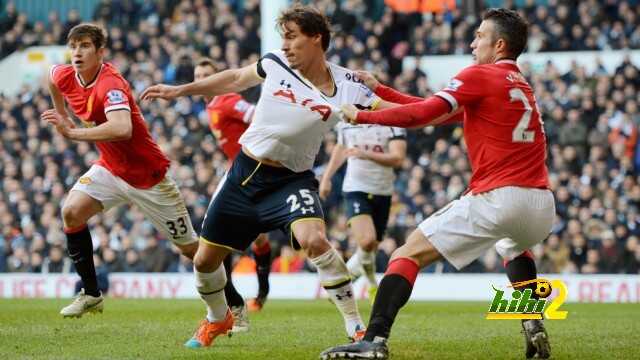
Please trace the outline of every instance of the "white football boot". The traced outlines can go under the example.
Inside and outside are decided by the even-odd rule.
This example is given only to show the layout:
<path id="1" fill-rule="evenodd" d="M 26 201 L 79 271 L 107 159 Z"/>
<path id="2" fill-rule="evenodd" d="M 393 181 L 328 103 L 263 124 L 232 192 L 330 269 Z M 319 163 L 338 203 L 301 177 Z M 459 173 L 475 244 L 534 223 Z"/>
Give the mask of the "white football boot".
<path id="1" fill-rule="evenodd" d="M 247 308 L 245 303 L 241 306 L 235 306 L 230 308 L 234 319 L 234 323 L 233 325 L 232 332 L 247 332 L 249 329 L 249 322 Z"/>
<path id="2" fill-rule="evenodd" d="M 77 296 L 71 304 L 63 308 L 59 313 L 64 317 L 72 317 L 80 318 L 83 314 L 88 313 L 94 313 L 98 312 L 102 313 L 103 311 L 104 298 L 101 294 L 97 297 L 85 294 L 84 289 L 81 289 Z"/>

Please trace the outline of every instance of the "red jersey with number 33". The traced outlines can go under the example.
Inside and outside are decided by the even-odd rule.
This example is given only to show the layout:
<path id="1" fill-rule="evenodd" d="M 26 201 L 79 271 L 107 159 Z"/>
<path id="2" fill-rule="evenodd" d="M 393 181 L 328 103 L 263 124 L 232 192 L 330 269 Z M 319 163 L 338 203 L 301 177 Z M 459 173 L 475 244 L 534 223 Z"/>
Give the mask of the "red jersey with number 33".
<path id="1" fill-rule="evenodd" d="M 217 140 L 220 147 L 227 158 L 232 162 L 240 151 L 242 146 L 237 142 L 248 127 L 254 112 L 255 106 L 246 101 L 237 92 L 224 95 L 216 96 L 209 103 L 206 109 L 209 116 L 209 122 L 210 128 Z"/>
<path id="2" fill-rule="evenodd" d="M 546 141 L 542 121 L 532 89 L 520 72 L 515 62 L 511 60 L 501 60 L 494 64 L 476 65 L 466 68 L 452 79 L 445 89 L 435 94 L 449 102 L 453 110 L 464 106 L 464 136 L 472 169 L 472 176 L 469 189 L 474 194 L 485 192 L 502 186 L 513 186 L 537 188 L 549 188 L 548 171 L 546 165 Z"/>
<path id="3" fill-rule="evenodd" d="M 128 83 L 111 64 L 104 63 L 95 78 L 88 84 L 84 85 L 71 65 L 59 65 L 52 67 L 50 75 L 53 82 L 57 87 L 73 112 L 82 122 L 84 126 L 91 127 L 99 125 L 107 121 L 106 114 L 111 111 L 124 110 L 131 112 L 132 130 L 132 135 L 130 139 L 121 141 L 95 141 L 100 154 L 97 164 L 106 168 L 113 174 L 121 178 L 133 187 L 140 188 L 150 188 L 163 179 L 170 164 L 169 160 L 162 152 L 150 135 L 143 117 L 133 97 Z"/>

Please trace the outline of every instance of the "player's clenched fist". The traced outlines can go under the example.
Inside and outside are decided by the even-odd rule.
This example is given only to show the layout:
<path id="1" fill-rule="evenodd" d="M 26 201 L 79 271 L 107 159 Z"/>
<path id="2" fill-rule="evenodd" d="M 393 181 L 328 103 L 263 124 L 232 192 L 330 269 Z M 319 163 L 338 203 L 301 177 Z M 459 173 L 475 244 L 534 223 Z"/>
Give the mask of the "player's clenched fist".
<path id="1" fill-rule="evenodd" d="M 358 79 L 359 79 L 370 89 L 374 91 L 380 84 L 378 80 L 370 72 L 359 70 L 361 71 L 356 71 L 356 75 Z"/>
<path id="2" fill-rule="evenodd" d="M 160 98 L 160 99 L 171 100 L 175 98 L 180 96 L 179 87 L 175 86 L 168 85 L 162 84 L 151 86 L 144 90 L 140 97 L 143 100 L 150 100 Z"/>
<path id="3" fill-rule="evenodd" d="M 346 105 L 342 105 L 341 109 L 343 117 L 343 120 L 352 124 L 357 124 L 357 117 L 358 109 L 353 105 L 350 104 Z"/>

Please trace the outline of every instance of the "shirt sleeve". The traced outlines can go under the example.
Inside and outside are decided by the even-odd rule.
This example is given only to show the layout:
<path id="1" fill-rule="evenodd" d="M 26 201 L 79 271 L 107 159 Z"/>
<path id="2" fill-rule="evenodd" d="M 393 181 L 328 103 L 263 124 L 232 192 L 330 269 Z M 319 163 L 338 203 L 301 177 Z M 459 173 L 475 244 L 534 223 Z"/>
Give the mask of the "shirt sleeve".
<path id="1" fill-rule="evenodd" d="M 407 134 L 407 133 L 406 129 L 397 127 L 390 127 L 391 132 L 393 136 L 389 139 L 392 140 L 406 140 Z"/>
<path id="2" fill-rule="evenodd" d="M 50 77 L 52 83 L 58 87 L 59 87 L 58 81 L 59 81 L 61 71 L 60 73 L 59 69 L 60 70 L 62 65 L 53 65 L 50 69 L 49 73 L 49 77 Z"/>
<path id="3" fill-rule="evenodd" d="M 353 84 L 357 89 L 357 96 L 354 105 L 360 110 L 375 110 L 379 104 L 381 100 L 375 93 L 363 84 Z"/>
<path id="4" fill-rule="evenodd" d="M 472 66 L 466 68 L 453 78 L 444 89 L 436 93 L 435 95 L 447 101 L 451 107 L 451 111 L 455 111 L 460 107 L 473 103 L 482 97 L 487 86 L 486 80 L 482 68 L 479 66 Z"/>
<path id="5" fill-rule="evenodd" d="M 245 123 L 250 123 L 256 106 L 252 104 L 241 98 L 234 102 L 232 110 L 235 116 L 234 117 L 240 120 Z"/>
<path id="6" fill-rule="evenodd" d="M 131 111 L 129 102 L 128 87 L 119 79 L 111 77 L 104 79 L 100 86 L 101 91 L 99 91 L 98 96 L 102 97 L 102 100 L 105 114 L 111 111 L 120 110 L 124 110 Z"/>

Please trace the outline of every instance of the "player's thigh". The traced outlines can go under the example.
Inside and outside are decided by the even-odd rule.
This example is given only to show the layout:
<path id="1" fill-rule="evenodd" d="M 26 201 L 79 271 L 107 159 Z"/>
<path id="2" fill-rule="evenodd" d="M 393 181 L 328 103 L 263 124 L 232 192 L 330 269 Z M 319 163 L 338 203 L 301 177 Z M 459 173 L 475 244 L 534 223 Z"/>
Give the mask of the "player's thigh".
<path id="1" fill-rule="evenodd" d="M 293 249 L 308 248 L 314 245 L 316 240 L 320 238 L 319 233 L 306 229 L 315 228 L 322 228 L 322 238 L 326 240 L 324 233 L 324 217 L 318 193 L 318 183 L 312 172 L 308 172 L 290 178 L 276 189 L 263 196 L 256 205 L 263 232 L 280 229 L 289 235 Z M 292 231 L 294 227 L 302 230 L 296 232 Z"/>
<path id="2" fill-rule="evenodd" d="M 393 252 L 390 260 L 402 257 L 413 259 L 421 268 L 427 266 L 436 261 L 442 259 L 442 255 L 433 245 L 429 239 L 425 236 L 421 230 L 415 229 L 409 236 L 405 243 Z"/>
<path id="3" fill-rule="evenodd" d="M 488 213 L 489 209 L 480 206 L 472 201 L 470 194 L 450 203 L 419 224 L 418 228 L 440 254 L 456 268 L 460 269 L 481 256 L 499 240 L 505 237 L 497 225 L 493 222 L 492 215 Z"/>
<path id="4" fill-rule="evenodd" d="M 209 204 L 203 223 L 200 235 L 200 241 L 206 243 L 240 251 L 244 251 L 258 235 L 262 232 L 258 214 L 252 201 L 243 191 L 240 185 L 241 181 L 230 171 L 223 178 Z"/>
<path id="5" fill-rule="evenodd" d="M 136 205 L 154 225 L 154 226 L 176 245 L 184 247 L 184 250 L 191 250 L 197 246 L 197 236 L 194 229 L 183 198 L 176 183 L 170 177 L 165 177 L 161 182 L 148 189 L 138 189 L 130 187 L 128 192 L 130 196 L 130 203 Z"/>
<path id="6" fill-rule="evenodd" d="M 372 216 L 368 214 L 361 214 L 348 219 L 349 232 L 350 238 L 355 240 L 360 247 L 366 248 L 374 247 L 377 243 L 376 238 L 377 240 L 376 232 Z"/>
<path id="7" fill-rule="evenodd" d="M 63 221 L 66 228 L 73 228 L 85 224 L 93 216 L 103 210 L 102 204 L 96 199 L 84 192 L 76 190 L 71 190 L 67 197 L 62 208 Z"/>
<path id="8" fill-rule="evenodd" d="M 542 241 L 549 235 L 555 216 L 555 205 L 552 193 L 548 190 L 513 187 L 501 188 L 498 194 L 505 207 L 505 217 L 503 221 L 508 236 L 496 243 L 496 250 L 505 260 L 510 260 L 518 256 L 524 251 L 529 249 Z"/>
<path id="9" fill-rule="evenodd" d="M 62 207 L 63 218 L 66 222 L 72 222 L 75 224 L 83 224 L 91 217 L 99 212 L 104 211 L 124 203 L 124 194 L 118 183 L 119 179 L 102 166 L 94 165 L 78 179 L 70 191 Z"/>

